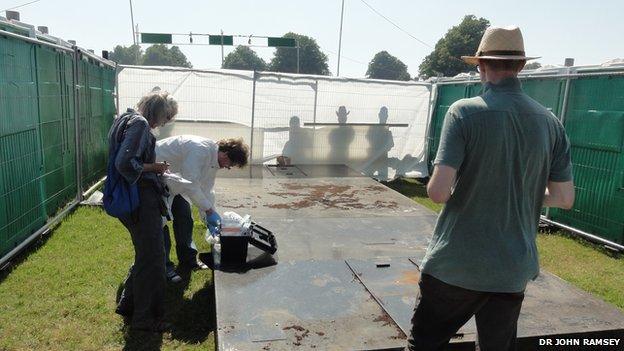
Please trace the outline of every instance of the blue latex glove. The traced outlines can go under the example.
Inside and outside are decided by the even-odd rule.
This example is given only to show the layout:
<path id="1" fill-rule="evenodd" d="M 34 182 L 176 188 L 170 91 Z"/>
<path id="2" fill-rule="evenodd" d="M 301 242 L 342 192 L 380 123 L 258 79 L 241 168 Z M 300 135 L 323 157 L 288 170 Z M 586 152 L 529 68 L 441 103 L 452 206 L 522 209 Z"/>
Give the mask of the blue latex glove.
<path id="1" fill-rule="evenodd" d="M 213 210 L 210 215 L 207 215 L 205 219 L 207 227 L 210 232 L 213 236 L 215 236 L 219 233 L 221 225 L 221 218 L 219 214 L 215 211 Z"/>

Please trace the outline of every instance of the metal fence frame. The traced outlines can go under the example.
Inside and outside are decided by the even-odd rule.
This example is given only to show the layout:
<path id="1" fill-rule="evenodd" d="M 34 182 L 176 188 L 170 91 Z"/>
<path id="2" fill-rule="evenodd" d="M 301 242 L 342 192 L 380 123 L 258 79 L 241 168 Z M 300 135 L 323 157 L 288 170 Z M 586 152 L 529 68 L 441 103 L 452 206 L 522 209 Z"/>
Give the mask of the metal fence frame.
<path id="1" fill-rule="evenodd" d="M 30 37 L 25 36 L 3 30 L 0 29 L 0 36 L 6 37 L 23 41 L 31 44 L 44 46 L 55 50 L 62 51 L 71 55 L 73 61 L 72 72 L 73 87 L 72 91 L 74 102 L 73 111 L 75 138 L 75 155 L 76 193 L 74 198 L 52 217 L 47 219 L 44 225 L 24 239 L 11 250 L 5 254 L 0 259 L 0 270 L 4 268 L 9 264 L 11 259 L 33 242 L 40 237 L 48 233 L 65 217 L 74 210 L 88 192 L 93 190 L 99 182 L 92 186 L 87 193 L 83 193 L 82 166 L 82 150 L 83 146 L 81 136 L 80 114 L 81 110 L 79 95 L 80 91 L 79 80 L 79 64 L 85 58 L 92 63 L 117 69 L 115 63 L 97 56 L 87 50 L 74 45 L 71 47 L 60 45 Z"/>

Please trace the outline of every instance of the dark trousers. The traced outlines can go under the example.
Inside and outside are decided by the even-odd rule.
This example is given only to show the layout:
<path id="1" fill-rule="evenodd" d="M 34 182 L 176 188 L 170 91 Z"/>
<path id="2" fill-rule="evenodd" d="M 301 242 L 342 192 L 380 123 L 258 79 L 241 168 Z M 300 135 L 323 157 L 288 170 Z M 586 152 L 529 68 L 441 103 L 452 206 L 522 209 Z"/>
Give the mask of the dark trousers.
<path id="1" fill-rule="evenodd" d="M 164 244 L 162 231 L 161 208 L 161 200 L 160 196 L 153 186 L 139 186 L 140 206 L 133 215 L 126 218 L 120 219 L 122 223 L 130 232 L 135 252 L 135 258 L 134 263 L 130 268 L 119 303 L 119 309 L 132 313 L 132 326 L 142 328 L 150 328 L 164 317 L 164 298 L 166 285 Z"/>
<path id="2" fill-rule="evenodd" d="M 193 241 L 193 222 L 191 206 L 181 195 L 176 195 L 172 201 L 171 210 L 173 218 L 173 230 L 176 243 L 176 251 L 179 263 L 184 266 L 191 267 L 197 265 L 197 249 Z M 167 271 L 173 271 L 175 267 L 174 263 L 170 260 L 171 240 L 168 230 L 164 230 L 164 240 Z"/>
<path id="3" fill-rule="evenodd" d="M 423 274 L 420 283 L 420 300 L 412 318 L 412 328 L 408 343 L 408 350 L 444 350 L 452 337 L 474 314 L 476 320 L 479 349 L 485 351 L 493 350 L 497 351 L 516 350 L 516 342 L 517 322 L 525 292 L 515 293 L 495 293 L 474 291 L 447 284 L 427 274 Z"/>

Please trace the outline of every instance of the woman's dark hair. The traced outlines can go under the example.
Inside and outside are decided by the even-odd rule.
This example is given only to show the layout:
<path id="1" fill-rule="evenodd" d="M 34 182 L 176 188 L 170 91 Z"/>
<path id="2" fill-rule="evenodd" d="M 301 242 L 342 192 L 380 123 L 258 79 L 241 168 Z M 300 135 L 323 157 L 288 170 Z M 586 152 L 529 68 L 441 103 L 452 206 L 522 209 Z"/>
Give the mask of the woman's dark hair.
<path id="1" fill-rule="evenodd" d="M 247 165 L 249 156 L 249 147 L 243 143 L 243 138 L 231 138 L 229 139 L 225 139 L 218 141 L 218 150 L 225 153 L 228 157 L 232 163 L 232 166 L 236 166 L 241 168 Z"/>

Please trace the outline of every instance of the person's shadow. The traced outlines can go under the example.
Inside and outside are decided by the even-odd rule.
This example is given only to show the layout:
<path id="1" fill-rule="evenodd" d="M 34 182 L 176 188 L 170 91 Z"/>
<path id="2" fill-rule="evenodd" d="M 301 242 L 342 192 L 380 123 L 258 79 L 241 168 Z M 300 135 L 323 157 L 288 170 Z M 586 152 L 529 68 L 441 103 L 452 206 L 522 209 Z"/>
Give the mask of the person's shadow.
<path id="1" fill-rule="evenodd" d="M 177 271 L 182 278 L 180 283 L 168 283 L 166 295 L 165 308 L 166 314 L 164 318 L 172 324 L 171 338 L 187 344 L 196 344 L 204 342 L 212 331 L 216 330 L 215 300 L 212 280 L 208 281 L 188 299 L 184 294 L 191 282 L 191 271 Z M 163 338 L 162 334 L 132 330 L 126 326 L 124 332 L 124 338 L 125 342 L 124 351 L 145 350 L 160 350 Z M 209 274 L 208 271 L 202 271 L 195 274 Z M 118 291 L 119 295 L 123 288 L 122 284 Z"/>
<path id="2" fill-rule="evenodd" d="M 347 117 L 350 113 L 345 106 L 340 106 L 336 113 L 339 125 L 330 132 L 328 137 L 330 146 L 330 153 L 329 159 L 333 160 L 335 164 L 347 164 L 349 160 L 349 147 L 353 140 L 355 133 L 353 127 L 346 125 Z"/>
<path id="3" fill-rule="evenodd" d="M 388 117 L 388 109 L 386 106 L 382 106 L 378 114 L 379 122 L 379 126 L 371 126 L 366 136 L 369 143 L 369 150 L 364 173 L 369 176 L 377 178 L 381 180 L 387 180 L 388 176 L 388 169 L 389 165 L 388 158 L 388 152 L 394 147 L 394 143 L 392 133 L 387 125 L 386 125 Z"/>
<path id="4" fill-rule="evenodd" d="M 301 127 L 299 116 L 291 116 L 289 123 L 289 139 L 285 144 L 282 151 L 282 156 L 288 157 L 290 160 L 289 164 L 307 164 L 310 160 L 312 135 L 310 130 Z"/>

